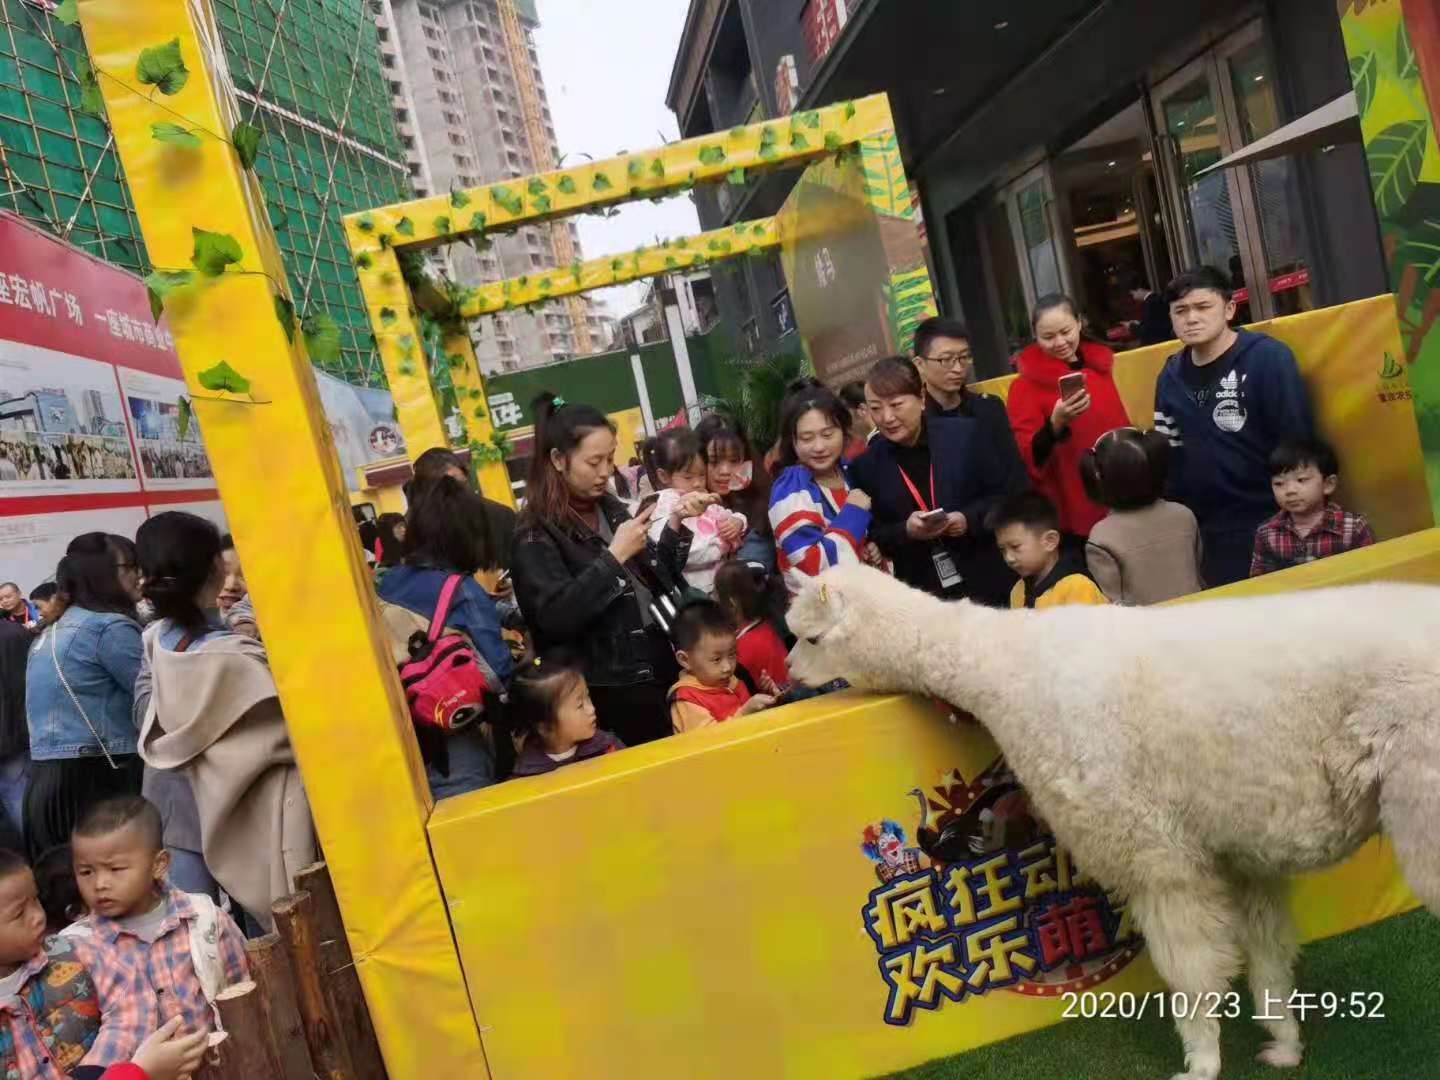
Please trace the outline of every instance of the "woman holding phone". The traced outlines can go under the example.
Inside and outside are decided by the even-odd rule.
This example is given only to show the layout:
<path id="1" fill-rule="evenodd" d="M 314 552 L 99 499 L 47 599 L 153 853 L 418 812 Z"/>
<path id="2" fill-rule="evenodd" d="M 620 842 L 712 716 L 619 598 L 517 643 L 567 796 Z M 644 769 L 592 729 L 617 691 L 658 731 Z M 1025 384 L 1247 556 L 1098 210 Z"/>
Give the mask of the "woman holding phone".
<path id="1" fill-rule="evenodd" d="M 942 599 L 969 599 L 992 606 L 1006 606 L 1014 580 L 985 524 L 991 510 L 1007 493 L 1009 471 L 979 420 L 927 415 L 923 384 L 916 364 L 898 356 L 879 360 L 868 374 L 865 386 L 868 408 L 878 434 L 852 468 L 853 482 L 871 496 L 873 520 L 870 534 L 882 553 L 893 561 L 895 577 Z"/>
<path id="2" fill-rule="evenodd" d="M 1018 376 L 1011 388 L 1007 404 L 1011 425 L 1032 484 L 1056 504 L 1064 534 L 1084 539 L 1108 511 L 1087 496 L 1079 470 L 1080 459 L 1105 433 L 1131 424 L 1113 379 L 1114 353 L 1106 346 L 1082 338 L 1084 322 L 1074 301 L 1066 295 L 1052 294 L 1039 300 L 1031 317 L 1035 342 L 1020 353 L 1017 359 Z"/>

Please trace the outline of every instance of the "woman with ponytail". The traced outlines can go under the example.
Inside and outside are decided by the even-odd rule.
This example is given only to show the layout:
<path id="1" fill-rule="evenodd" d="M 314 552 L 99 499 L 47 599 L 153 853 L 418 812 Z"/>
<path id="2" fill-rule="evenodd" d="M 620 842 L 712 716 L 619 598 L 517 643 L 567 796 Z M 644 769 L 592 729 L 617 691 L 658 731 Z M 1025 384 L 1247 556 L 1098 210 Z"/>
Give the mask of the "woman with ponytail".
<path id="1" fill-rule="evenodd" d="M 656 542 L 647 539 L 654 507 L 631 517 L 619 499 L 606 490 L 615 468 L 616 435 L 607 417 L 591 405 L 571 404 L 545 393 L 534 404 L 536 442 L 513 557 L 515 593 L 538 651 L 565 646 L 579 653 L 600 724 L 631 746 L 671 733 L 666 697 L 678 671 L 667 635 L 651 611 L 657 593 L 677 586 L 688 556 L 689 534 L 680 524 L 718 500 L 714 495 L 693 491 L 678 500 Z"/>
<path id="2" fill-rule="evenodd" d="M 263 643 L 225 628 L 218 617 L 218 597 L 227 577 L 220 532 L 209 520 L 183 512 L 165 512 L 147 520 L 136 535 L 145 598 L 154 606 L 156 619 L 144 634 L 143 665 L 135 692 L 135 722 L 140 729 L 139 750 L 146 766 L 144 794 L 160 807 L 176 886 L 189 891 L 210 892 L 216 882 L 267 930 L 272 902 L 288 893 L 295 872 L 315 860 L 313 824 Z"/>

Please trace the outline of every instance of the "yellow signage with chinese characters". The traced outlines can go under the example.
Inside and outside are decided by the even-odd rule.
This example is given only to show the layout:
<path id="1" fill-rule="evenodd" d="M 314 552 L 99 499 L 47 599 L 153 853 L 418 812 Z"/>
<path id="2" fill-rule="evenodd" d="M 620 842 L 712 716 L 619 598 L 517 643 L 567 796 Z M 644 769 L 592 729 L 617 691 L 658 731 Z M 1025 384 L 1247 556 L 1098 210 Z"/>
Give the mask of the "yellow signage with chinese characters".
<path id="1" fill-rule="evenodd" d="M 843 692 L 444 801 L 428 827 L 489 1066 L 496 1076 L 670 1078 L 790 1077 L 832 1080 L 880 1075 L 1060 1022 L 1084 990 L 1142 994 L 1161 988 L 1122 902 L 1100 890 L 1036 824 L 983 727 L 950 720 L 930 701 Z M 1303 940 L 1329 936 L 1408 910 L 1415 904 L 1385 843 L 1375 838 L 1343 866 L 1297 880 L 1291 904 Z M 1233 594 L 1379 580 L 1440 581 L 1440 530 L 1432 530 L 1236 586 Z"/>

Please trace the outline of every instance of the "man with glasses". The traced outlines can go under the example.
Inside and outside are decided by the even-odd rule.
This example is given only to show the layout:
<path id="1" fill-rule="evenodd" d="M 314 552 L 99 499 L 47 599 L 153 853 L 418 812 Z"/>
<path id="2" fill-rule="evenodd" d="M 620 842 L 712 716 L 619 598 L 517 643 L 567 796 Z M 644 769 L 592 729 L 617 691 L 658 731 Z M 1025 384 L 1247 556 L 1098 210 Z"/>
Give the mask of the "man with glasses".
<path id="1" fill-rule="evenodd" d="M 983 444 L 1001 467 L 1007 482 L 1007 491 L 1022 491 L 1027 485 L 1026 473 L 1011 429 L 1005 404 L 997 397 L 976 392 L 968 386 L 973 376 L 974 358 L 967 328 L 958 321 L 935 316 L 921 323 L 915 333 L 915 361 L 925 387 L 927 415 L 951 418 L 959 417 L 976 421 L 983 433 Z"/>

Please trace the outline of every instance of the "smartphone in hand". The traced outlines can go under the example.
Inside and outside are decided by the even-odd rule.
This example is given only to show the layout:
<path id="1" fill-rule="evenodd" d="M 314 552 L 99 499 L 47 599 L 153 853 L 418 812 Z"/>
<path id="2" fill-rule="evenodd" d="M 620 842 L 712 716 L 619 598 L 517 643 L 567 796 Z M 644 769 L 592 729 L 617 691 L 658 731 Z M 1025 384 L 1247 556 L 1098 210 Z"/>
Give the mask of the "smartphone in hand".
<path id="1" fill-rule="evenodd" d="M 1059 395 L 1062 400 L 1067 400 L 1085 391 L 1086 387 L 1084 372 L 1071 372 L 1062 376 L 1059 381 Z"/>
<path id="2" fill-rule="evenodd" d="M 933 526 L 944 522 L 947 518 L 947 512 L 942 507 L 921 513 L 921 521 L 928 526 Z"/>

